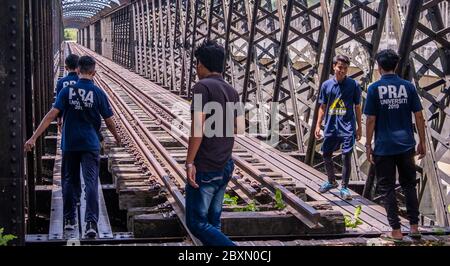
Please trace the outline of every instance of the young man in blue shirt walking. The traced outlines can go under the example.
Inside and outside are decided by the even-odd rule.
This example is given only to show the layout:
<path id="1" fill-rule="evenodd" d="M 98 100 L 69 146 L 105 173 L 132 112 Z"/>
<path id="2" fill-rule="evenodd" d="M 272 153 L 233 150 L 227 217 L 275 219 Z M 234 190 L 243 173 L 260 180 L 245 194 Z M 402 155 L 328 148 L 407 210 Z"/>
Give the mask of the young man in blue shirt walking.
<path id="1" fill-rule="evenodd" d="M 85 220 L 87 237 L 97 237 L 97 224 L 99 212 L 98 191 L 99 157 L 100 147 L 99 132 L 101 124 L 101 118 L 105 119 L 105 124 L 114 136 L 118 145 L 122 145 L 116 130 L 115 124 L 112 118 L 113 114 L 106 94 L 92 82 L 95 74 L 95 60 L 88 56 L 84 56 L 79 59 L 78 65 L 80 73 L 80 80 L 74 85 L 63 88 L 58 95 L 55 105 L 44 118 L 34 134 L 25 144 L 25 151 L 30 151 L 33 147 L 37 138 L 42 134 L 59 113 L 63 113 L 62 148 L 62 179 L 64 226 L 67 231 L 75 228 L 76 194 L 74 183 L 79 182 L 81 163 L 83 177 L 85 182 L 86 206 Z"/>
<path id="2" fill-rule="evenodd" d="M 340 194 L 343 199 L 350 200 L 352 199 L 348 186 L 351 170 L 351 159 L 354 143 L 361 138 L 361 107 L 360 103 L 361 99 L 361 89 L 358 83 L 347 76 L 348 69 L 350 62 L 348 57 L 341 55 L 337 55 L 333 60 L 333 69 L 335 73 L 334 77 L 324 82 L 321 88 L 319 100 L 320 105 L 317 123 L 315 130 L 315 138 L 320 139 L 322 134 L 320 133 L 322 121 L 325 118 L 324 139 L 322 147 L 323 157 L 328 179 L 319 189 L 319 192 L 324 193 L 334 188 L 338 187 L 335 176 L 332 156 L 333 152 L 341 147 L 343 164 L 342 173 L 342 182 Z"/>
<path id="3" fill-rule="evenodd" d="M 420 159 L 424 157 L 426 148 L 425 139 L 425 124 L 422 112 L 422 106 L 415 87 L 412 83 L 401 78 L 394 72 L 397 66 L 399 58 L 395 51 L 388 49 L 379 52 L 376 56 L 381 79 L 369 86 L 364 113 L 367 117 L 366 130 L 367 141 L 366 146 L 368 160 L 375 165 L 375 169 L 378 186 L 383 197 L 389 223 L 392 228 L 392 232 L 383 235 L 384 238 L 395 241 L 403 239 L 397 205 L 395 188 L 396 170 L 398 170 L 400 184 L 404 193 L 408 217 L 410 224 L 410 236 L 415 237 L 421 237 L 418 229 L 419 215 L 419 205 L 416 192 L 416 174 L 414 157 L 417 153 Z M 412 119 L 412 112 L 414 115 L 419 135 L 419 142 L 415 151 L 415 143 Z M 372 151 L 372 139 L 375 131 L 375 146 Z"/>

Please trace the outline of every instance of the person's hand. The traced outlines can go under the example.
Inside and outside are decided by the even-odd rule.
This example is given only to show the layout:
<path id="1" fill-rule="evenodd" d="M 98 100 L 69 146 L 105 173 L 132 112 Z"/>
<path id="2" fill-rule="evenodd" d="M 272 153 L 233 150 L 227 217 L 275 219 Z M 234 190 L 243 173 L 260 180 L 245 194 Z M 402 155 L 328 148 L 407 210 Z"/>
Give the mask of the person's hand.
<path id="1" fill-rule="evenodd" d="M 419 155 L 419 159 L 420 159 L 424 158 L 426 153 L 425 144 L 423 142 L 419 142 L 417 146 L 416 153 L 416 155 Z"/>
<path id="2" fill-rule="evenodd" d="M 320 134 L 321 127 L 320 129 L 320 125 L 317 125 L 315 131 L 315 136 L 317 140 L 321 139 L 322 137 L 321 132 Z"/>
<path id="3" fill-rule="evenodd" d="M 375 164 L 374 162 L 372 149 L 371 145 L 366 145 L 366 149 L 367 159 L 371 164 Z"/>
<path id="4" fill-rule="evenodd" d="M 362 135 L 362 131 L 361 127 L 358 127 L 356 134 L 356 140 L 359 141 L 361 139 Z"/>
<path id="5" fill-rule="evenodd" d="M 195 180 L 196 173 L 196 169 L 194 164 L 187 164 L 186 166 L 187 176 L 187 180 L 189 184 L 190 185 L 194 188 L 198 188 L 199 187 Z"/>
<path id="6" fill-rule="evenodd" d="M 24 145 L 24 151 L 27 152 L 31 151 L 32 149 L 35 145 L 36 140 L 32 137 L 29 140 L 28 139 Z"/>

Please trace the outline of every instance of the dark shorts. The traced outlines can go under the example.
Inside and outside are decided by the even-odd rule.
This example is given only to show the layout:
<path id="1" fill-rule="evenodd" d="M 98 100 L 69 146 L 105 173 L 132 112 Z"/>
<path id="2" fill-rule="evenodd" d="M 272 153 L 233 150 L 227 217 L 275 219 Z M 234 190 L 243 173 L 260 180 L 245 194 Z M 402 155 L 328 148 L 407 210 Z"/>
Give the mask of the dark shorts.
<path id="1" fill-rule="evenodd" d="M 351 151 L 352 151 L 355 141 L 355 137 L 353 136 L 343 137 L 331 136 L 329 137 L 325 137 L 323 143 L 322 148 L 322 152 L 325 153 L 331 153 L 337 150 L 342 146 L 342 153 L 347 153 Z"/>

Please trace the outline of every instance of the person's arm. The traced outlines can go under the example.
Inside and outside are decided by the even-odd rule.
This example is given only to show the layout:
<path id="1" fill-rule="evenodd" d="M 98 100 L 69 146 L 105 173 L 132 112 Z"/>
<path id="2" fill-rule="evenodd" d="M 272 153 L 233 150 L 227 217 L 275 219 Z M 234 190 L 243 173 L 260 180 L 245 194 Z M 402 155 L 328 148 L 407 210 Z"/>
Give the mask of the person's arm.
<path id="1" fill-rule="evenodd" d="M 426 152 L 425 130 L 425 122 L 422 111 L 419 111 L 414 113 L 415 117 L 416 125 L 419 136 L 419 144 L 418 142 L 416 154 L 419 155 L 419 159 L 421 159 L 425 156 Z"/>
<path id="2" fill-rule="evenodd" d="M 106 125 L 108 129 L 113 135 L 115 139 L 118 146 L 120 146 L 122 145 L 120 137 L 117 132 L 115 123 L 112 117 L 108 117 L 110 118 L 104 119 Z"/>
<path id="3" fill-rule="evenodd" d="M 357 124 L 356 140 L 359 141 L 361 139 L 362 133 L 362 109 L 361 104 L 357 104 L 359 105 L 355 105 L 356 120 Z"/>
<path id="4" fill-rule="evenodd" d="M 245 134 L 245 120 L 243 115 L 240 115 L 235 118 L 235 123 L 234 134 L 240 136 Z"/>
<path id="5" fill-rule="evenodd" d="M 372 115 L 367 115 L 366 126 L 366 148 L 367 158 L 370 163 L 374 164 L 373 158 L 372 155 L 372 140 L 374 133 L 376 121 L 376 116 Z"/>
<path id="6" fill-rule="evenodd" d="M 56 108 L 52 108 L 45 116 L 36 130 L 30 139 L 25 143 L 24 148 L 25 152 L 27 152 L 31 151 L 34 146 L 36 141 L 43 133 L 48 127 L 55 119 L 58 115 L 60 111 L 60 110 Z"/>
<path id="7" fill-rule="evenodd" d="M 318 118 L 315 130 L 315 135 L 316 139 L 320 139 L 322 137 L 320 133 L 321 127 L 322 122 L 326 111 L 326 106 L 325 104 L 321 104 L 319 108 L 318 114 Z"/>
<path id="8" fill-rule="evenodd" d="M 189 138 L 189 141 L 186 161 L 187 175 L 187 179 L 189 184 L 194 188 L 198 188 L 198 184 L 195 182 L 195 178 L 196 170 L 195 166 L 193 163 L 196 155 L 200 147 L 202 141 L 203 135 L 203 128 L 206 116 L 203 112 L 194 112 L 193 115 L 191 125 L 191 134 Z"/>

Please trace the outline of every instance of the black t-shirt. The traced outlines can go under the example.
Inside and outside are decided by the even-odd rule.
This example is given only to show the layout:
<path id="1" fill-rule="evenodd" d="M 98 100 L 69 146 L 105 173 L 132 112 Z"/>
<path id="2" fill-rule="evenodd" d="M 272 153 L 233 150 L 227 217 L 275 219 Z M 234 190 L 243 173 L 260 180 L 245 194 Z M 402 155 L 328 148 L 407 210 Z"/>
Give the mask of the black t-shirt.
<path id="1" fill-rule="evenodd" d="M 226 82 L 223 79 L 220 75 L 213 75 L 203 79 L 194 85 L 193 90 L 193 94 L 191 106 L 191 115 L 195 112 L 202 112 L 206 114 L 205 129 L 200 147 L 194 160 L 197 171 L 205 172 L 218 171 L 222 171 L 226 163 L 231 157 L 234 141 L 234 127 L 235 117 L 242 114 L 242 107 L 239 101 L 239 96 L 236 90 Z"/>

